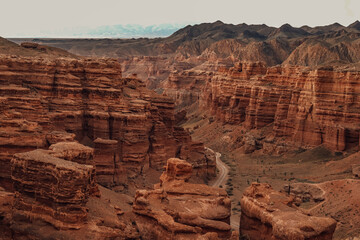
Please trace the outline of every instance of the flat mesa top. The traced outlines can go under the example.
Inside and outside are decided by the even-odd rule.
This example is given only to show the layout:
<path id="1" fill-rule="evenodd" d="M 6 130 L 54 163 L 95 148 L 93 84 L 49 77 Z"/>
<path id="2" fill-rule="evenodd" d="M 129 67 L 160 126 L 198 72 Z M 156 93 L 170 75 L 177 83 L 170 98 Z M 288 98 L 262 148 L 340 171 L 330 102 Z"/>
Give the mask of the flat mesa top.
<path id="1" fill-rule="evenodd" d="M 94 143 L 107 144 L 116 144 L 119 142 L 116 140 L 110 139 L 106 139 L 98 138 L 94 140 Z"/>
<path id="2" fill-rule="evenodd" d="M 93 169 L 93 166 L 89 165 L 79 164 L 78 163 L 65 160 L 49 155 L 49 151 L 45 150 L 38 149 L 33 151 L 22 153 L 20 153 L 14 154 L 14 158 L 22 160 L 31 161 L 41 162 L 54 165 L 57 168 L 61 168 L 70 169 L 76 171 L 87 171 Z"/>
<path id="3" fill-rule="evenodd" d="M 89 147 L 83 145 L 77 142 L 59 142 L 50 146 L 49 150 L 62 151 L 69 150 L 69 151 L 73 150 L 88 151 L 93 151 L 93 149 Z"/>

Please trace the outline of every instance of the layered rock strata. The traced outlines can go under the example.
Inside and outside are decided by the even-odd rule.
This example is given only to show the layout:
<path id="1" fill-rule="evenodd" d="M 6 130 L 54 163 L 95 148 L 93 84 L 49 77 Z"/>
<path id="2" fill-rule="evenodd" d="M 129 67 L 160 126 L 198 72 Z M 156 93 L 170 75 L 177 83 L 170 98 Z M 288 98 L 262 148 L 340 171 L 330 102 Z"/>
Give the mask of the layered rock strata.
<path id="1" fill-rule="evenodd" d="M 230 214 L 231 202 L 227 195 L 225 190 L 200 184 L 192 184 L 187 182 L 192 174 L 192 168 L 191 164 L 183 160 L 172 158 L 167 161 L 166 171 L 160 176 L 160 183 L 155 185 L 153 190 L 137 190 L 133 207 L 133 212 L 137 215 L 136 222 L 141 235 L 145 239 L 230 239 L 232 234 L 230 224 Z"/>
<path id="2" fill-rule="evenodd" d="M 70 161 L 80 163 L 78 164 L 94 165 L 93 160 L 94 150 L 91 148 L 83 145 L 76 142 L 61 142 L 54 144 L 49 147 L 49 150 L 51 150 L 50 154 L 55 157 Z"/>
<path id="3" fill-rule="evenodd" d="M 35 150 L 30 152 L 15 154 L 11 162 L 12 178 L 14 185 L 15 192 L 14 207 L 14 214 L 16 218 L 23 217 L 33 221 L 35 219 L 40 219 L 51 224 L 57 228 L 62 229 L 78 229 L 83 225 L 87 218 L 87 209 L 85 206 L 91 193 L 93 192 L 95 181 L 95 168 L 90 165 L 85 165 L 74 162 L 68 161 L 52 156 L 45 150 Z"/>
<path id="4" fill-rule="evenodd" d="M 140 239 L 139 234 L 129 220 L 120 221 L 119 216 L 125 213 L 121 209 L 130 209 L 125 202 L 129 202 L 129 197 L 111 191 L 96 185 L 95 166 L 80 164 L 75 161 L 84 160 L 88 162 L 93 156 L 93 150 L 76 142 L 60 142 L 51 146 L 49 151 L 40 149 L 24 153 L 15 154 L 12 160 L 12 178 L 14 185 L 14 193 L 7 192 L 0 187 L 0 230 L 2 234 L 1 239 L 102 239 Z"/>
<path id="5" fill-rule="evenodd" d="M 278 139 L 283 138 L 300 146 L 311 147 L 324 144 L 333 151 L 342 151 L 359 146 L 360 119 L 358 99 L 359 91 L 356 83 L 360 80 L 360 73 L 346 70 L 336 70 L 329 68 L 321 68 L 314 70 L 302 67 L 283 66 L 267 67 L 261 63 L 240 63 L 231 68 L 219 68 L 216 74 L 205 85 L 199 101 L 204 108 L 210 109 L 220 122 L 236 125 L 242 125 L 247 129 L 260 129 L 269 125 L 272 129 L 272 133 L 263 141 L 258 146 L 266 145 L 266 151 L 278 151 L 270 146 Z"/>
<path id="6" fill-rule="evenodd" d="M 74 142 L 75 140 L 76 135 L 75 134 L 63 131 L 53 131 L 46 134 L 46 140 L 48 144 L 49 145 L 54 144 L 60 142 Z"/>
<path id="7" fill-rule="evenodd" d="M 195 168 L 203 169 L 195 172 L 202 174 L 207 172 L 206 168 L 211 160 L 205 158 L 203 145 L 192 142 L 188 133 L 174 126 L 174 102 L 169 98 L 158 95 L 146 89 L 142 82 L 134 78 L 121 78 L 121 67 L 117 61 L 109 59 L 55 59 L 29 58 L 1 56 L 0 61 L 0 102 L 1 108 L 0 123 L 0 180 L 2 185 L 9 188 L 10 170 L 10 159 L 14 153 L 23 152 L 40 148 L 46 148 L 51 144 L 61 141 L 70 141 L 74 139 L 88 146 L 95 146 L 95 152 L 101 154 L 93 159 L 98 168 L 100 182 L 110 186 L 124 183 L 127 178 L 123 174 L 132 177 L 139 175 L 149 167 L 160 170 L 168 158 L 179 156 L 194 164 Z M 98 138 L 112 143 L 99 143 L 94 142 Z M 102 144 L 106 146 L 104 152 L 98 147 Z"/>
<path id="8" fill-rule="evenodd" d="M 240 234 L 251 239 L 332 239 L 336 226 L 336 222 L 333 218 L 311 216 L 304 213 L 292 206 L 293 204 L 293 198 L 272 189 L 270 185 L 266 184 L 253 183 L 250 187 L 246 189 L 241 200 L 241 209 Z"/>
<path id="9" fill-rule="evenodd" d="M 97 178 L 97 182 L 103 185 L 113 184 L 117 185 L 126 181 L 126 176 L 127 178 L 125 167 L 121 164 L 119 154 L 117 151 L 118 141 L 116 140 L 105 139 L 97 138 L 94 142 L 95 156 L 94 163 L 96 166 Z"/>

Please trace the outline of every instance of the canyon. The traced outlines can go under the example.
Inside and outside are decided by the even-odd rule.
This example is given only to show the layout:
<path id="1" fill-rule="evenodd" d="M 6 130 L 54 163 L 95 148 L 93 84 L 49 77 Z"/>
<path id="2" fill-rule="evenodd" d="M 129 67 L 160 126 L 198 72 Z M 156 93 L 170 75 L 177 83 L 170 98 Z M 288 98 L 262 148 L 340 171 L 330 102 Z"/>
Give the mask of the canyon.
<path id="1" fill-rule="evenodd" d="M 74 134 L 68 139 L 75 140 L 95 148 L 96 155 L 93 161 L 97 167 L 100 182 L 109 186 L 125 184 L 128 178 L 135 177 L 149 169 L 160 170 L 168 158 L 177 156 L 189 161 L 194 164 L 194 174 L 200 178 L 214 175 L 216 164 L 206 157 L 203 144 L 192 141 L 190 135 L 181 128 L 174 125 L 174 103 L 170 98 L 164 97 L 151 92 L 144 87 L 143 83 L 135 78 L 122 78 L 120 66 L 115 60 L 67 59 L 50 59 L 19 57 L 2 57 L 0 61 L 2 119 L 1 120 L 1 181 L 7 182 L 10 175 L 10 159 L 13 154 L 39 148 L 46 148 L 59 136 L 54 136 L 60 131 L 64 135 Z"/>
<path id="2" fill-rule="evenodd" d="M 0 229 L 6 239 L 110 239 L 355 239 L 360 236 L 359 215 L 360 207 L 359 154 L 360 122 L 359 90 L 360 73 L 358 53 L 360 32 L 359 21 L 346 27 L 338 24 L 312 28 L 307 26 L 296 28 L 286 24 L 278 28 L 263 25 L 227 24 L 216 22 L 184 27 L 167 38 L 113 39 L 10 39 L 19 45 L 0 37 L 0 150 Z"/>

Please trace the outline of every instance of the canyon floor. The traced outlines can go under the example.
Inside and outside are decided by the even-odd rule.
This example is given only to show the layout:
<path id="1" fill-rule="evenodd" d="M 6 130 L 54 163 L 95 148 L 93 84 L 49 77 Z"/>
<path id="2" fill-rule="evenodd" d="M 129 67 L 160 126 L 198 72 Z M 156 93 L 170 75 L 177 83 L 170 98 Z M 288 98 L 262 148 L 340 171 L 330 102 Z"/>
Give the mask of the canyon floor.
<path id="1" fill-rule="evenodd" d="M 360 234 L 360 219 L 359 215 L 360 211 L 360 180 L 348 180 L 353 178 L 353 174 L 351 170 L 351 165 L 359 162 L 360 153 L 355 149 L 349 151 L 345 153 L 336 153 L 329 151 L 325 146 L 319 146 L 314 148 L 291 152 L 277 156 L 264 155 L 260 150 L 251 154 L 246 154 L 239 152 L 239 149 L 234 147 L 234 137 L 240 134 L 242 127 L 214 122 L 209 123 L 208 119 L 200 117 L 190 118 L 187 122 L 182 124 L 183 127 L 191 132 L 194 140 L 204 142 L 205 144 L 221 154 L 221 161 L 227 165 L 229 171 L 225 184 L 220 185 L 221 188 L 225 188 L 229 195 L 232 202 L 232 209 L 231 224 L 234 229 L 238 228 L 241 211 L 240 200 L 244 192 L 253 182 L 270 184 L 273 188 L 279 191 L 288 192 L 287 187 L 301 183 L 319 184 L 325 187 L 321 188 L 326 192 L 327 198 L 326 202 L 319 202 L 309 201 L 300 205 L 299 208 L 312 209 L 319 215 L 324 216 L 329 216 L 339 221 L 337 229 L 334 235 L 334 239 L 344 239 L 350 235 L 356 235 Z M 266 134 L 266 130 L 259 131 L 254 130 L 254 134 Z M 348 206 L 346 210 L 342 209 L 345 202 Z M 346 199 L 352 199 L 351 203 Z M 195 116 L 200 114 L 193 113 Z M 325 206 L 329 204 L 331 207 Z"/>

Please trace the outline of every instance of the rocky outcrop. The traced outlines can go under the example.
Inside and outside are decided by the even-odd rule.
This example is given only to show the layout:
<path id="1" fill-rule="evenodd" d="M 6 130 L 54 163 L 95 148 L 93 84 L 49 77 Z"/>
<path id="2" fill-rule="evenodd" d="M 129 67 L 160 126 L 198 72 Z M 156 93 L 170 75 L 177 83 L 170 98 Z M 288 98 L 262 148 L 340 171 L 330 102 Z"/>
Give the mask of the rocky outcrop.
<path id="1" fill-rule="evenodd" d="M 119 216 L 124 214 L 123 209 L 130 210 L 124 202 L 129 202 L 129 198 L 98 186 L 95 181 L 95 166 L 81 164 L 74 162 L 85 156 L 92 160 L 92 151 L 89 156 L 89 148 L 76 143 L 72 144 L 59 142 L 50 150 L 36 150 L 24 153 L 15 154 L 11 161 L 12 177 L 14 184 L 14 193 L 7 192 L 0 187 L 0 223 L 1 239 L 87 239 L 91 238 L 102 239 L 116 238 L 123 239 L 140 239 L 139 235 L 129 219 L 120 220 Z M 60 159 L 60 155 L 69 159 Z"/>
<path id="2" fill-rule="evenodd" d="M 63 131 L 53 131 L 46 134 L 46 140 L 48 144 L 49 145 L 54 144 L 60 142 L 74 142 L 75 140 L 76 135 L 73 133 L 71 133 Z"/>
<path id="3" fill-rule="evenodd" d="M 266 184 L 253 183 L 250 187 L 246 189 L 241 200 L 241 209 L 240 232 L 241 235 L 246 236 L 250 239 L 332 239 L 332 237 L 336 227 L 336 222 L 333 218 L 323 217 L 309 216 L 292 206 L 293 202 L 293 198 L 272 189 L 270 185 Z"/>
<path id="4" fill-rule="evenodd" d="M 305 183 L 292 183 L 294 184 L 289 184 L 284 186 L 283 192 L 290 194 L 291 194 L 297 198 L 302 202 L 310 202 L 308 201 L 320 202 L 325 200 L 325 191 L 313 184 Z"/>
<path id="5" fill-rule="evenodd" d="M 45 47 L 38 44 L 39 43 L 29 42 L 24 42 L 19 45 L 24 48 L 35 49 L 41 51 L 46 51 L 46 48 Z"/>
<path id="6" fill-rule="evenodd" d="M 95 167 L 88 165 L 84 165 L 54 157 L 45 150 L 36 150 L 29 152 L 15 154 L 11 162 L 11 173 L 14 184 L 15 195 L 14 204 L 14 214 L 28 219 L 32 221 L 35 219 L 40 219 L 51 224 L 57 228 L 62 229 L 79 229 L 85 223 L 87 216 L 87 211 L 86 204 L 95 184 Z"/>
<path id="7" fill-rule="evenodd" d="M 166 171 L 160 176 L 160 183 L 154 186 L 154 190 L 138 190 L 136 194 L 133 206 L 133 212 L 137 215 L 136 222 L 138 228 L 143 239 L 231 239 L 230 214 L 231 202 L 227 195 L 225 190 L 200 184 L 192 184 L 187 182 L 192 174 L 192 167 L 190 163 L 176 158 L 172 158 L 167 161 Z"/>
<path id="8" fill-rule="evenodd" d="M 295 183 L 291 184 L 288 184 L 284 186 L 283 192 L 295 196 L 295 200 L 299 200 L 301 202 L 308 202 L 312 201 L 316 202 L 320 202 L 325 200 L 325 191 L 313 184 L 307 183 Z"/>
<path id="9" fill-rule="evenodd" d="M 78 164 L 94 165 L 93 160 L 94 150 L 91 148 L 83 145 L 76 142 L 61 142 L 54 144 L 49 147 L 49 150 L 51 150 L 50 154 L 55 157 L 70 161 L 80 163 Z"/>
<path id="10" fill-rule="evenodd" d="M 95 146 L 95 164 L 99 169 L 98 173 L 100 182 L 109 186 L 116 185 L 126 182 L 127 177 L 135 177 L 145 171 L 148 167 L 160 170 L 168 158 L 180 155 L 195 165 L 196 168 L 206 168 L 209 164 L 203 153 L 203 146 L 193 143 L 188 133 L 176 128 L 174 122 L 174 103 L 170 98 L 158 95 L 146 89 L 144 85 L 140 80 L 133 78 L 121 78 L 121 67 L 117 61 L 109 59 L 96 60 L 84 59 L 79 60 L 59 58 L 54 60 L 38 58 L 10 57 L 3 56 L 0 59 L 0 102 L 1 108 L 0 123 L 0 180 L 2 185 L 10 189 L 10 159 L 14 153 L 49 147 L 52 144 L 62 141 L 71 141 L 75 140 L 89 146 Z M 82 156 L 67 156 L 73 160 L 83 163 Z M 195 173 L 203 174 L 207 172 L 206 169 Z M 61 148 L 61 146 L 54 144 L 54 148 Z M 97 139 L 103 139 L 103 141 L 93 142 Z M 61 143 L 65 145 L 75 143 Z"/>

